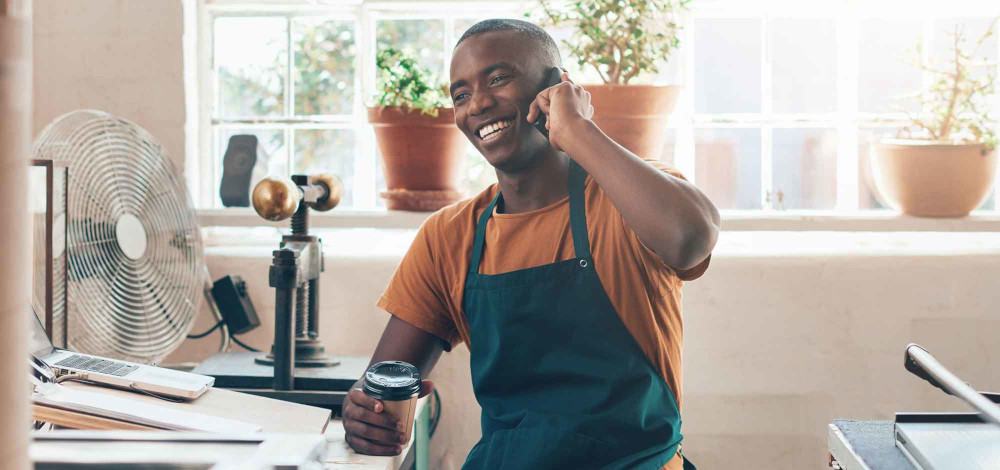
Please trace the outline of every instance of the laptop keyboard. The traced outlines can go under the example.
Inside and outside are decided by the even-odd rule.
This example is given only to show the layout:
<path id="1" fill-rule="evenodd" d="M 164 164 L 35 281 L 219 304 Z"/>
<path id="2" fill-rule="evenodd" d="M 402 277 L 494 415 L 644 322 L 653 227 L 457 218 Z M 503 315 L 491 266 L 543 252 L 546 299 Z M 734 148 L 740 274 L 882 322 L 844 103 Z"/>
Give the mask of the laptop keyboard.
<path id="1" fill-rule="evenodd" d="M 61 367 L 71 368 L 115 376 L 125 376 L 138 368 L 137 366 L 115 361 L 80 355 L 73 355 L 54 364 Z"/>

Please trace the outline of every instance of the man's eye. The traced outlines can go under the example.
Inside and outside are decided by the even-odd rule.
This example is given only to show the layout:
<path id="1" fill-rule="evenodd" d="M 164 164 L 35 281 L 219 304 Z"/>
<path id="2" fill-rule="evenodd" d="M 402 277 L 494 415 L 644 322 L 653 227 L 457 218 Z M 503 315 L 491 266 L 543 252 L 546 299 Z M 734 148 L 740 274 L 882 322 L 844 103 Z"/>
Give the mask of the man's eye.
<path id="1" fill-rule="evenodd" d="M 463 93 L 465 92 L 457 94 L 454 96 L 453 97 L 453 102 L 457 102 L 463 99 L 468 96 L 468 93 Z"/>
<path id="2" fill-rule="evenodd" d="M 493 85 L 505 80 L 510 76 L 506 75 L 499 75 L 494 77 L 490 80 L 490 84 Z"/>

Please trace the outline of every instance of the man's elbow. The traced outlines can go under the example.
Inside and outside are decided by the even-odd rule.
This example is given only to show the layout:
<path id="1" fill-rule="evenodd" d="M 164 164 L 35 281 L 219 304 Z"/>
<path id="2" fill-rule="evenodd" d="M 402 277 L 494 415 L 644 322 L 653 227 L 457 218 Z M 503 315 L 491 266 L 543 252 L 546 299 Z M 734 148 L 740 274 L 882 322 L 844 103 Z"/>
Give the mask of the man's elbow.
<path id="1" fill-rule="evenodd" d="M 709 213 L 700 221 L 688 225 L 684 231 L 678 252 L 675 259 L 669 264 L 676 269 L 683 271 L 694 268 L 704 261 L 711 253 L 717 242 L 720 229 L 720 222 L 718 211 L 711 206 Z"/>

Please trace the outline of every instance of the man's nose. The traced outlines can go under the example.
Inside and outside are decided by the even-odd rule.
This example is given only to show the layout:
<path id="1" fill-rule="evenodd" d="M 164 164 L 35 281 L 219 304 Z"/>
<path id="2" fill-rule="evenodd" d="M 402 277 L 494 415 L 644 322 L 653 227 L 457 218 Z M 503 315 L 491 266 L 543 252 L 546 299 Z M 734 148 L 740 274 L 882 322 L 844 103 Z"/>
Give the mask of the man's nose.
<path id="1" fill-rule="evenodd" d="M 487 92 L 474 92 L 470 100 L 470 114 L 475 116 L 479 115 L 495 106 L 495 101 L 492 95 Z"/>

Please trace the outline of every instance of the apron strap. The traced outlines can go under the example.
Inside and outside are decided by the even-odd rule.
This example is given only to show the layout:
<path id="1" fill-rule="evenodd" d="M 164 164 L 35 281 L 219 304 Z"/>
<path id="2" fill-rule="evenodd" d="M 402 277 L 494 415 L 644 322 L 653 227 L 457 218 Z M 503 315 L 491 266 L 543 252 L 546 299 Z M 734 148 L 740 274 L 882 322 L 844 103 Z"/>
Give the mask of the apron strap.
<path id="1" fill-rule="evenodd" d="M 472 257 L 469 266 L 469 273 L 474 274 L 478 273 L 484 246 L 485 238 L 486 225 L 501 197 L 501 194 L 498 187 L 497 193 L 491 202 L 481 215 L 477 223 L 472 250 Z"/>
<path id="2" fill-rule="evenodd" d="M 587 173 L 581 166 L 571 159 L 569 173 L 569 184 L 570 220 L 576 257 L 580 259 L 589 259 L 591 256 L 589 238 L 586 218 L 585 195 L 585 182 Z"/>
<path id="3" fill-rule="evenodd" d="M 568 186 L 570 209 L 570 221 L 576 257 L 582 259 L 589 259 L 591 256 L 585 209 L 585 183 L 587 172 L 574 161 L 570 159 Z M 499 189 L 491 202 L 480 216 L 477 223 L 469 269 L 470 274 L 478 273 L 485 242 L 485 233 L 487 224 L 502 195 Z"/>

